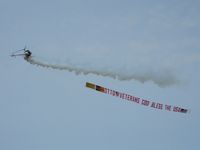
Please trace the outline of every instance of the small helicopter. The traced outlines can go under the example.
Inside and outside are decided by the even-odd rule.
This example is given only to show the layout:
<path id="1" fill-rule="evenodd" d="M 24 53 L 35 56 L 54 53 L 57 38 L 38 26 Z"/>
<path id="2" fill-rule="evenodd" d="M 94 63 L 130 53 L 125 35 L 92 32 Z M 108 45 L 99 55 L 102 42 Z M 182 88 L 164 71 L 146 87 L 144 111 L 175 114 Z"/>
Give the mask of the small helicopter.
<path id="1" fill-rule="evenodd" d="M 22 56 L 24 56 L 24 60 L 25 58 L 27 60 L 31 55 L 32 54 L 31 51 L 26 48 L 26 45 L 24 48 L 16 51 L 11 54 L 11 57 Z M 19 53 L 17 52 L 22 52 L 20 51 L 24 51 L 23 53 Z"/>

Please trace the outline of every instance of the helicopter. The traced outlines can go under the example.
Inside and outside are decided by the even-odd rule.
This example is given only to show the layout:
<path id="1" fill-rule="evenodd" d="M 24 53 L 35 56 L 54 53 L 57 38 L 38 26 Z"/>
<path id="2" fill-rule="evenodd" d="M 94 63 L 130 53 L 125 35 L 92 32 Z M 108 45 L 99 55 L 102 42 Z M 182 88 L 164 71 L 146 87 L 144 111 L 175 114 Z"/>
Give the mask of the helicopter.
<path id="1" fill-rule="evenodd" d="M 22 56 L 24 56 L 24 59 L 29 60 L 27 59 L 31 56 L 32 52 L 26 48 L 26 45 L 24 48 L 16 51 L 11 54 L 11 57 Z M 23 53 L 19 53 L 19 52 L 23 51 L 25 51 Z"/>

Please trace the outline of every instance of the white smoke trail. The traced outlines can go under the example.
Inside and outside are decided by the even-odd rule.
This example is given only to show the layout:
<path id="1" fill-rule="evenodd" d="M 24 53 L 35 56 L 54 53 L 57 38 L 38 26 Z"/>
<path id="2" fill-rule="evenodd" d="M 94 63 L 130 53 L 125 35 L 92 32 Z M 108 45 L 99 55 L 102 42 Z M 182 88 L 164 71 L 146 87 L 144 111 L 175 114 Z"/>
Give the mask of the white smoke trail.
<path id="1" fill-rule="evenodd" d="M 139 81 L 143 83 L 147 81 L 151 81 L 161 87 L 166 87 L 171 85 L 178 84 L 179 82 L 176 78 L 170 71 L 166 72 L 158 73 L 151 71 L 145 72 L 141 72 L 133 71 L 134 73 L 124 70 L 124 68 L 115 70 L 111 67 L 107 67 L 109 66 L 103 68 L 101 67 L 96 67 L 94 64 L 92 67 L 92 64 L 74 64 L 69 61 L 64 64 L 63 64 L 56 62 L 50 62 L 38 57 L 32 56 L 31 55 L 28 59 L 24 59 L 27 61 L 31 64 L 37 65 L 42 67 L 53 68 L 51 69 L 67 70 L 71 72 L 75 72 L 77 75 L 82 73 L 82 74 L 86 75 L 89 74 L 93 74 L 103 76 L 107 76 L 115 79 L 122 80 L 131 80 L 133 79 Z"/>

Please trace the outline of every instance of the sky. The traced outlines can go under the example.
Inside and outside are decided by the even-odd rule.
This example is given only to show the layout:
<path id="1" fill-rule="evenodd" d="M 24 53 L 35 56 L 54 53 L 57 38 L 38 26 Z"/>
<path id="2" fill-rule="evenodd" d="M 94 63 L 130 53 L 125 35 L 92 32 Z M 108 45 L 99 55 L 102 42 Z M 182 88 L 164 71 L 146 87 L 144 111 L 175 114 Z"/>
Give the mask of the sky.
<path id="1" fill-rule="evenodd" d="M 70 149 L 75 150 L 82 149 L 93 150 L 119 150 L 123 149 L 130 150 L 134 149 L 171 150 L 199 150 L 200 128 L 199 89 L 200 77 L 200 8 L 200 0 L 170 0 L 166 1 L 156 0 L 100 0 L 59 0 L 55 1 L 49 0 L 20 0 L 16 1 L 10 0 L 0 0 L 0 77 L 0 150 L 37 150 Z M 125 93 L 160 103 L 183 107 L 192 110 L 186 114 L 154 109 L 142 106 L 85 88 L 85 82 L 90 82 Z M 94 71 L 107 72 L 125 77 L 135 76 L 129 80 L 122 80 L 94 74 L 78 74 L 64 70 L 60 70 L 32 65 L 20 57 L 13 58 L 9 55 L 18 49 L 22 49 L 25 45 L 29 48 L 35 57 L 44 62 L 68 65 L 73 64 L 75 68 Z"/>

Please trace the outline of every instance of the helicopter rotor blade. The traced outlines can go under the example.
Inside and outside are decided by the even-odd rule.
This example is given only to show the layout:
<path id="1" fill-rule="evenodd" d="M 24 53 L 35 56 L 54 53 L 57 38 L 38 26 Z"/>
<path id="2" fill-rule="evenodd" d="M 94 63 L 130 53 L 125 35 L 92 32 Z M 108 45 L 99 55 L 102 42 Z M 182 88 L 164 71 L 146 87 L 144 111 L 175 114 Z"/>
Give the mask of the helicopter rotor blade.
<path id="1" fill-rule="evenodd" d="M 25 54 L 11 54 L 10 56 L 12 57 L 21 56 L 25 56 Z"/>
<path id="2" fill-rule="evenodd" d="M 25 51 L 27 48 L 26 44 L 23 50 Z"/>

